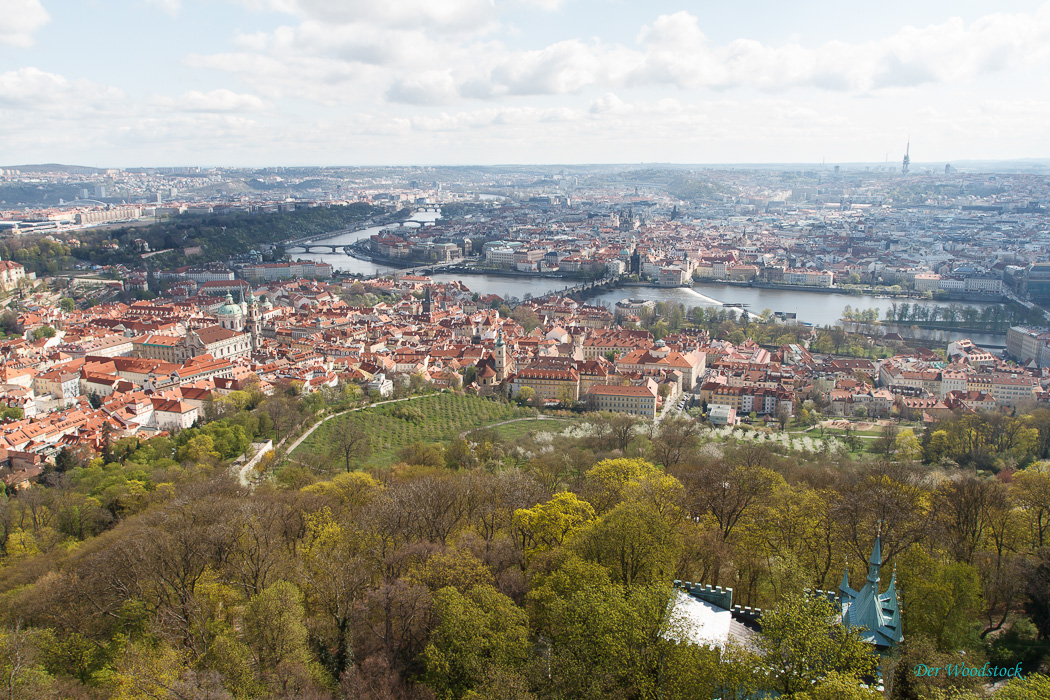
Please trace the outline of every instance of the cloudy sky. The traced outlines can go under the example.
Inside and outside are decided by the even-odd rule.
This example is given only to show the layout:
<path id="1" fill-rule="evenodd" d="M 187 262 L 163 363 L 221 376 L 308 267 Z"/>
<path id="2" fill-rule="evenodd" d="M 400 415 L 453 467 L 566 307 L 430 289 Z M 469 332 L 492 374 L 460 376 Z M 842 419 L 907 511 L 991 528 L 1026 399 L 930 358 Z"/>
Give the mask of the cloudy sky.
<path id="1" fill-rule="evenodd" d="M 683 163 L 856 162 L 898 161 L 910 136 L 914 162 L 1050 156 L 1050 2 L 985 1 L 896 0 L 859 4 L 810 0 L 734 3 L 643 0 L 0 0 L 0 164 L 51 162 L 106 166 L 161 165 L 300 165 L 679 162 Z"/>

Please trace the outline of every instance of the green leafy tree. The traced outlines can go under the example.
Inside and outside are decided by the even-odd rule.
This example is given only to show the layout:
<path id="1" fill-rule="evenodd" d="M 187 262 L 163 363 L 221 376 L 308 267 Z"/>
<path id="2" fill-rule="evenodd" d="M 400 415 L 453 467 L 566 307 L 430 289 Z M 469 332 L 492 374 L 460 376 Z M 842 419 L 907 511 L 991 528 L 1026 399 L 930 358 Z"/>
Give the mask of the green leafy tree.
<path id="1" fill-rule="evenodd" d="M 616 459 L 606 459 L 599 462 L 586 472 L 587 479 L 592 484 L 594 493 L 592 499 L 598 512 L 605 512 L 623 500 L 625 491 L 630 483 L 663 473 L 653 464 L 641 458 L 618 458 Z"/>
<path id="2" fill-rule="evenodd" d="M 282 664 L 297 663 L 306 665 L 310 659 L 308 647 L 308 633 L 304 618 L 303 595 L 295 585 L 287 581 L 278 581 L 250 600 L 244 612 L 244 627 L 246 636 L 257 666 L 262 671 L 274 670 Z"/>
<path id="3" fill-rule="evenodd" d="M 901 461 L 913 461 L 921 458 L 922 454 L 922 447 L 920 441 L 911 429 L 907 428 L 899 432 L 895 437 L 893 451 L 897 459 Z"/>
<path id="4" fill-rule="evenodd" d="M 423 653 L 427 683 L 442 700 L 454 700 L 464 697 L 468 691 L 482 684 L 493 671 L 505 674 L 514 672 L 524 666 L 531 654 L 526 614 L 512 600 L 488 585 L 475 585 L 464 593 L 451 586 L 440 589 L 434 596 L 434 608 L 439 620 Z"/>
<path id="5" fill-rule="evenodd" d="M 1050 697 L 1050 676 L 1039 674 L 1033 674 L 1026 677 L 1012 680 L 992 695 L 995 700 L 1041 700 Z"/>
<path id="6" fill-rule="evenodd" d="M 647 504 L 636 502 L 627 502 L 619 505 L 607 514 L 583 527 L 572 539 L 571 547 L 583 557 L 606 567 L 613 581 L 628 586 L 653 584 L 670 581 L 680 544 L 678 535 L 665 518 Z"/>
<path id="7" fill-rule="evenodd" d="M 800 693 L 795 696 L 800 700 L 883 700 L 883 693 L 870 686 L 862 686 L 855 677 L 835 671 L 831 671 L 808 691 Z"/>
<path id="8" fill-rule="evenodd" d="M 905 636 L 920 635 L 933 639 L 941 650 L 949 651 L 972 646 L 976 642 L 977 626 L 976 621 L 983 611 L 983 597 L 981 580 L 976 570 L 968 564 L 957 562 L 944 563 L 913 546 L 902 558 L 898 570 L 899 588 L 902 606 L 907 612 L 903 619 Z"/>
<path id="9" fill-rule="evenodd" d="M 856 680 L 873 674 L 877 666 L 877 656 L 872 646 L 861 639 L 861 629 L 843 627 L 839 622 L 833 605 L 824 597 L 804 595 L 792 595 L 777 602 L 776 606 L 764 612 L 762 618 L 762 633 L 756 641 L 763 667 L 769 671 L 772 689 L 788 697 L 793 697 L 812 690 L 814 685 L 828 680 L 828 675 L 834 672 Z"/>
<path id="10" fill-rule="evenodd" d="M 548 667 L 538 680 L 540 696 L 594 700 L 613 697 L 659 697 L 661 657 L 661 633 L 664 627 L 669 593 L 667 586 L 625 588 L 615 584 L 585 586 L 548 599 L 540 619 L 548 623 L 542 634 L 549 650 Z"/>
<path id="11" fill-rule="evenodd" d="M 512 521 L 514 530 L 520 544 L 527 554 L 548 551 L 563 544 L 567 538 L 588 522 L 594 518 L 594 510 L 589 503 L 580 499 L 572 492 L 560 492 L 552 497 L 550 501 L 539 504 L 531 508 L 515 510 Z"/>

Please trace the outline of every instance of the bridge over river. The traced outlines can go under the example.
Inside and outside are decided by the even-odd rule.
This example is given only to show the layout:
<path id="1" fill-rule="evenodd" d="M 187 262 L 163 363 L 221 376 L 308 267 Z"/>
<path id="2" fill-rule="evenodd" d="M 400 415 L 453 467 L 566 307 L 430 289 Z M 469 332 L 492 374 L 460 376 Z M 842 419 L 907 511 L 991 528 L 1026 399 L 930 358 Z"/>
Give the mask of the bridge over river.
<path id="1" fill-rule="evenodd" d="M 312 253 L 316 250 L 322 252 L 329 251 L 333 254 L 342 253 L 349 255 L 353 255 L 349 247 L 345 242 L 336 244 L 322 242 L 328 239 L 335 239 L 346 235 L 364 231 L 371 227 L 356 229 L 345 229 L 328 233 L 321 236 L 311 236 L 285 242 L 281 244 L 286 253 Z M 406 224 L 417 224 L 419 228 L 436 226 L 436 221 L 409 219 L 385 224 L 384 228 L 392 227 L 394 223 L 402 227 Z"/>

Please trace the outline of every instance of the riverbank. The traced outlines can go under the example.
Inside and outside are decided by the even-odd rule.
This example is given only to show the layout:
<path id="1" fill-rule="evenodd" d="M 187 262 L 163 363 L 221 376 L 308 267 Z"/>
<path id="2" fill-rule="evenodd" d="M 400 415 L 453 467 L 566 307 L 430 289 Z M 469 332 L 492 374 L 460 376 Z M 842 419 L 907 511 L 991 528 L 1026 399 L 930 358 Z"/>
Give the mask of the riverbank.
<path id="1" fill-rule="evenodd" d="M 582 283 L 593 281 L 572 273 L 550 272 L 529 272 L 499 268 L 485 268 L 468 266 L 463 260 L 457 263 L 430 262 L 417 260 L 407 260 L 403 258 L 390 258 L 376 254 L 368 248 L 367 243 L 363 241 L 345 247 L 352 251 L 351 256 L 356 259 L 401 269 L 409 269 L 432 266 L 445 271 L 473 275 L 487 275 L 516 278 L 562 279 Z"/>
<path id="2" fill-rule="evenodd" d="M 987 304 L 1008 304 L 1013 303 L 1004 295 L 951 293 L 935 298 L 929 298 L 906 291 L 891 293 L 875 288 L 851 287 L 853 288 L 800 285 L 755 281 L 715 280 L 702 279 L 693 281 L 693 286 L 720 285 L 749 288 L 807 292 L 848 296 L 874 296 L 882 298 L 921 301 L 925 303 L 936 304 L 955 301 L 973 302 Z"/>
<path id="3" fill-rule="evenodd" d="M 977 330 L 972 330 L 962 327 L 933 329 L 917 327 L 913 324 L 905 324 L 887 323 L 871 324 L 840 320 L 839 325 L 848 332 L 858 333 L 876 337 L 880 337 L 890 333 L 895 333 L 903 339 L 942 343 L 946 344 L 962 337 L 969 337 L 978 346 L 989 349 L 1006 349 L 1006 333 L 990 333 Z"/>

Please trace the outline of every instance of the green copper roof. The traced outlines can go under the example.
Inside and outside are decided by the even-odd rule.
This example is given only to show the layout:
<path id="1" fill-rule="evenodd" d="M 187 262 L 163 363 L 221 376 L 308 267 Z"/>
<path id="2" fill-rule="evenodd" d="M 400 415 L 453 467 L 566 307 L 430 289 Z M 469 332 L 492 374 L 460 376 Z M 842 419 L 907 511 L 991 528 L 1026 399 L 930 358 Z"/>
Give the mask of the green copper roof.
<path id="1" fill-rule="evenodd" d="M 879 593 L 880 568 L 883 562 L 881 552 L 881 537 L 877 536 L 869 562 L 869 570 L 865 584 L 860 591 L 853 591 L 848 584 L 848 570 L 844 573 L 842 582 L 839 589 L 843 612 L 842 623 L 848 627 L 864 628 L 863 638 L 881 648 L 886 648 L 902 642 L 903 637 L 900 618 L 899 603 L 895 582 L 895 572 L 891 578 L 890 584 L 885 593 Z"/>

